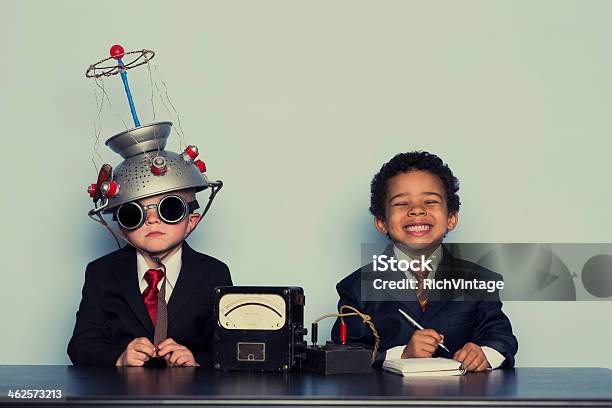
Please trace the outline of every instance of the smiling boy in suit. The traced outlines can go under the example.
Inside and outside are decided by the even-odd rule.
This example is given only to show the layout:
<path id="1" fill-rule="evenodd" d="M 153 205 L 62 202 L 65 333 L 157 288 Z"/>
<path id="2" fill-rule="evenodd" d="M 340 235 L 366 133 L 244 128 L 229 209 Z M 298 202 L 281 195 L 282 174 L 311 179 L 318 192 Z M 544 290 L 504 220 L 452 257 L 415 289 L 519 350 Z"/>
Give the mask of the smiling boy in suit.
<path id="1" fill-rule="evenodd" d="M 436 260 L 434 271 L 421 271 L 412 277 L 408 271 L 405 277 L 417 280 L 418 285 L 399 296 L 393 292 L 383 301 L 362 298 L 362 285 L 369 285 L 361 271 L 372 271 L 372 264 L 356 271 L 338 283 L 336 288 L 340 297 L 338 306 L 349 305 L 371 316 L 381 338 L 380 350 L 374 364 L 380 366 L 385 359 L 439 357 L 452 358 L 460 362 L 466 370 L 479 372 L 500 367 L 513 367 L 518 344 L 507 316 L 503 313 L 498 291 L 483 294 L 472 291 L 440 290 L 428 290 L 424 284 L 426 279 L 444 280 L 449 279 L 459 280 L 502 281 L 501 276 L 480 266 L 453 256 L 442 244 L 444 237 L 457 226 L 460 203 L 458 193 L 458 180 L 438 156 L 425 152 L 400 153 L 383 165 L 372 181 L 370 211 L 373 215 L 376 229 L 390 239 L 385 255 L 409 262 L 422 256 Z M 374 345 L 374 336 L 359 319 L 346 318 L 348 342 Z M 418 331 L 397 310 L 401 309 L 418 321 L 426 329 Z M 337 320 L 332 330 L 332 339 L 340 343 L 340 321 Z M 446 345 L 450 352 L 444 351 L 440 344 Z"/>

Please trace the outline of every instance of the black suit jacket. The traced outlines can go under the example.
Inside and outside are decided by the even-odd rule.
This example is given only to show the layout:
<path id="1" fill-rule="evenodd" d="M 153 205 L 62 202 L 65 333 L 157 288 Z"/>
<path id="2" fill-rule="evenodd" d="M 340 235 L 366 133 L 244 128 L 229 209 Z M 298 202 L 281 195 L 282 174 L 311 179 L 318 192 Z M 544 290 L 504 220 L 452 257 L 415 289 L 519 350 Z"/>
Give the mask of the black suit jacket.
<path id="1" fill-rule="evenodd" d="M 117 359 L 127 346 L 134 338 L 147 337 L 153 342 L 154 326 L 147 312 L 139 286 L 137 269 L 136 250 L 130 246 L 125 247 L 89 263 L 87 267 L 81 302 L 76 317 L 76 324 L 67 351 L 74 365 L 115 365 Z M 168 337 L 185 346 L 192 352 L 196 361 L 203 366 L 210 366 L 212 361 L 213 316 L 214 288 L 218 286 L 231 286 L 232 282 L 227 265 L 216 259 L 193 250 L 187 243 L 183 243 L 182 267 L 168 304 Z"/>
<path id="2" fill-rule="evenodd" d="M 498 292 L 447 290 L 439 291 L 430 294 L 427 310 L 423 313 L 417 300 L 414 290 L 406 289 L 400 297 L 397 291 L 386 291 L 384 301 L 362 301 L 361 296 L 361 271 L 372 271 L 372 263 L 353 273 L 338 283 L 336 287 L 340 297 L 338 308 L 343 305 L 350 305 L 371 316 L 374 324 L 381 338 L 381 342 L 375 365 L 380 367 L 386 356 L 387 349 L 408 344 L 412 335 L 417 329 L 399 313 L 398 309 L 404 310 L 425 328 L 433 329 L 445 336 L 444 344 L 449 349 L 450 353 L 439 347 L 433 357 L 450 357 L 467 342 L 472 342 L 481 346 L 489 346 L 502 354 L 506 358 L 502 367 L 512 367 L 518 348 L 518 342 L 512 331 L 511 323 L 503 311 Z M 443 256 L 435 274 L 435 279 L 456 279 L 496 281 L 503 280 L 500 275 L 471 262 L 454 257 L 443 246 Z M 359 317 L 346 317 L 347 331 L 347 341 L 373 346 L 374 338 L 368 328 Z M 339 318 L 332 329 L 332 339 L 339 343 Z M 389 246 L 384 254 L 393 255 L 392 246 Z"/>

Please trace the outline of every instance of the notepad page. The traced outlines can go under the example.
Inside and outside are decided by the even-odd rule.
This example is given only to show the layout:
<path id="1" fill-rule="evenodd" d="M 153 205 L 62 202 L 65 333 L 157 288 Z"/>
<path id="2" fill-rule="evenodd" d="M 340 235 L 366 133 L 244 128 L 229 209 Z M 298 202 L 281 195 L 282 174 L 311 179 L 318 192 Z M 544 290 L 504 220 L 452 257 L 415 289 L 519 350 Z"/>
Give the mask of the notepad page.
<path id="1" fill-rule="evenodd" d="M 412 376 L 444 376 L 461 375 L 465 373 L 465 370 L 461 368 L 461 363 L 451 359 L 443 358 L 414 358 L 410 359 L 398 359 L 386 360 L 383 364 L 383 369 L 392 372 L 396 374 Z"/>

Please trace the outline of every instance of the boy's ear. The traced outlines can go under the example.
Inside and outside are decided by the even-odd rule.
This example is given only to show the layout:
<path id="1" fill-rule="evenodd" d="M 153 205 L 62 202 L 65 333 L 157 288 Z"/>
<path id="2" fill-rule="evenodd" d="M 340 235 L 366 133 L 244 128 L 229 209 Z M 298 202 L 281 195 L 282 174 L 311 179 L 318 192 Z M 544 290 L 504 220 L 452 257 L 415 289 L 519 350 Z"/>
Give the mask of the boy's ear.
<path id="1" fill-rule="evenodd" d="M 197 224 L 200 218 L 201 218 L 201 214 L 197 213 L 190 213 L 188 217 L 188 225 L 187 234 L 191 233 Z"/>
<path id="2" fill-rule="evenodd" d="M 374 222 L 376 228 L 381 234 L 386 235 L 388 234 L 388 229 L 384 220 L 378 217 L 375 217 Z"/>
<path id="3" fill-rule="evenodd" d="M 447 222 L 447 227 L 448 231 L 450 231 L 454 230 L 458 223 L 459 219 L 458 212 L 457 213 L 456 211 L 449 214 Z"/>

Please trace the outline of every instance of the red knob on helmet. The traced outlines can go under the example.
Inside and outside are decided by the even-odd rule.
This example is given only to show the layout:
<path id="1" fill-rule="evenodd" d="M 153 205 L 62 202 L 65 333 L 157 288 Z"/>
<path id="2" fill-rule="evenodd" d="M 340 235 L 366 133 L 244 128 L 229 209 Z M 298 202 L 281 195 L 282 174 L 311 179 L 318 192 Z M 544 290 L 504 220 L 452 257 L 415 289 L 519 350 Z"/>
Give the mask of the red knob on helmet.
<path id="1" fill-rule="evenodd" d="M 89 194 L 90 198 L 92 198 L 94 197 L 96 193 L 97 185 L 94 183 L 89 186 L 88 185 L 87 191 Z"/>
<path id="2" fill-rule="evenodd" d="M 151 168 L 152 173 L 157 176 L 163 176 L 167 171 L 167 164 L 166 159 L 162 156 L 158 156 L 153 159 L 153 160 Z"/>
<path id="3" fill-rule="evenodd" d="M 206 167 L 205 163 L 201 160 L 196 160 L 194 163 L 201 173 L 207 172 L 206 171 Z"/>
<path id="4" fill-rule="evenodd" d="M 195 160 L 199 153 L 197 146 L 189 145 L 181 155 L 184 161 L 191 161 Z"/>
<path id="5" fill-rule="evenodd" d="M 120 187 L 119 184 L 114 181 L 107 181 L 102 183 L 100 189 L 101 193 L 103 196 L 108 198 L 115 197 L 119 192 Z"/>

